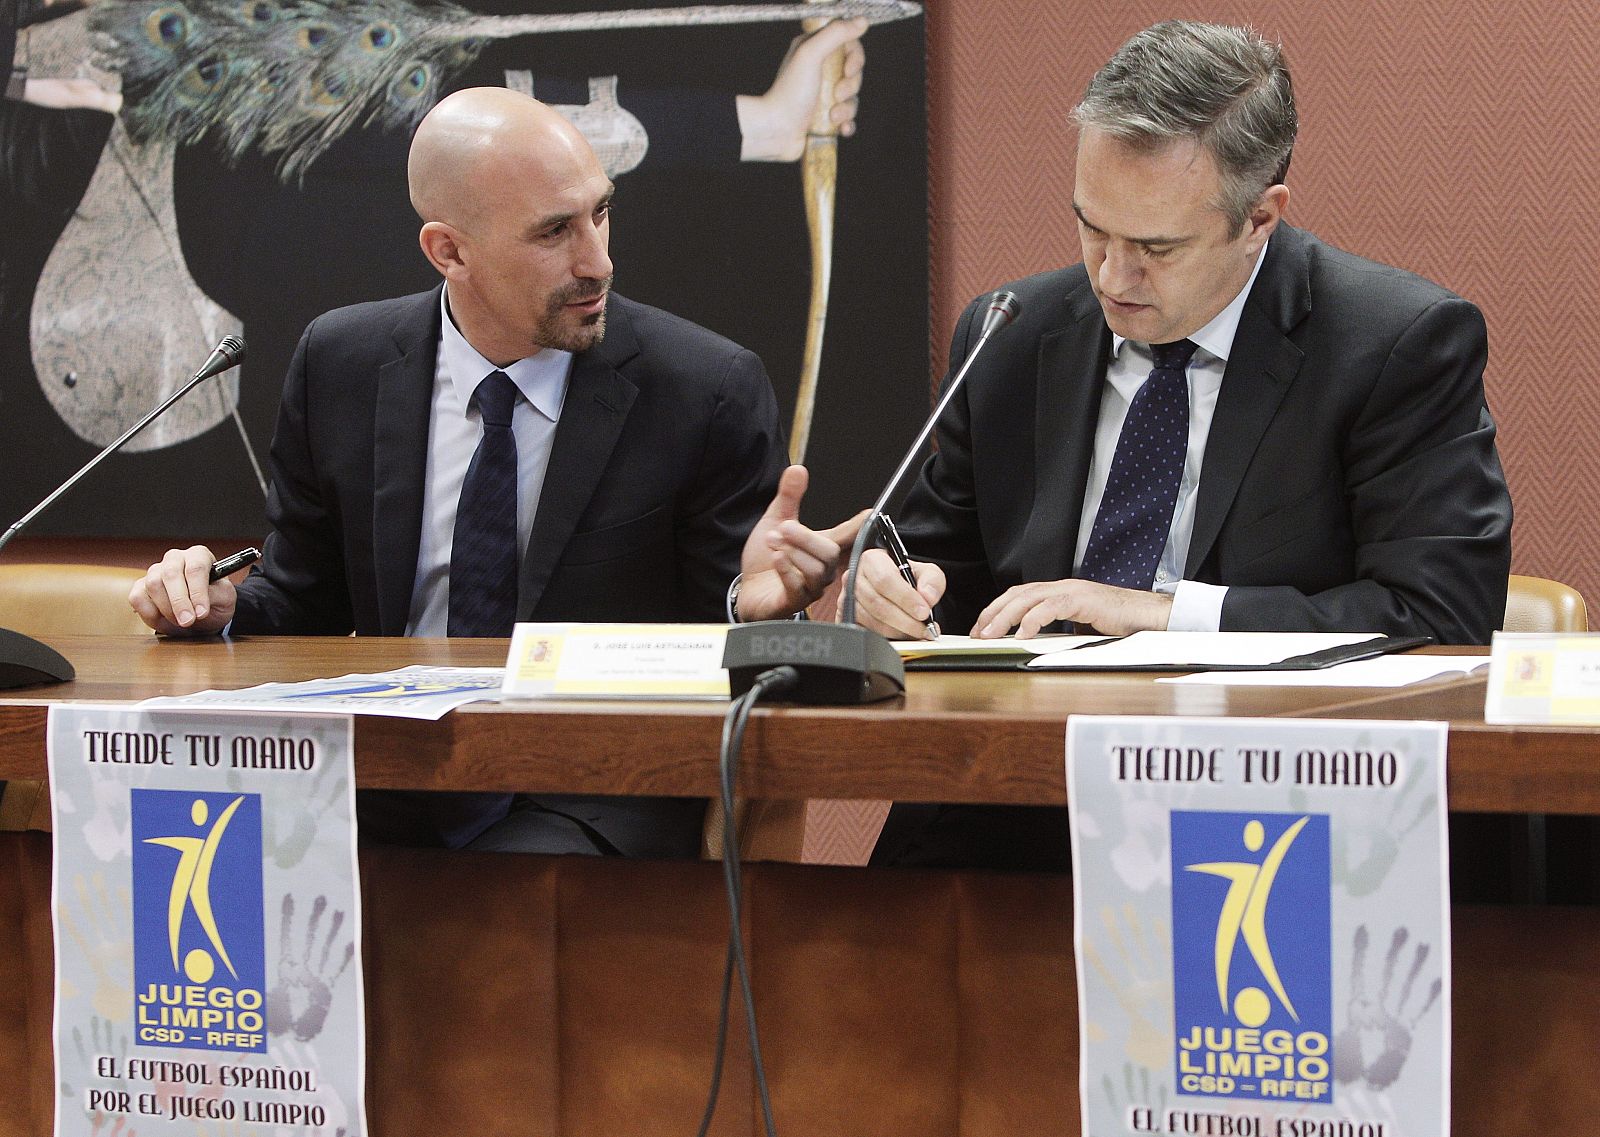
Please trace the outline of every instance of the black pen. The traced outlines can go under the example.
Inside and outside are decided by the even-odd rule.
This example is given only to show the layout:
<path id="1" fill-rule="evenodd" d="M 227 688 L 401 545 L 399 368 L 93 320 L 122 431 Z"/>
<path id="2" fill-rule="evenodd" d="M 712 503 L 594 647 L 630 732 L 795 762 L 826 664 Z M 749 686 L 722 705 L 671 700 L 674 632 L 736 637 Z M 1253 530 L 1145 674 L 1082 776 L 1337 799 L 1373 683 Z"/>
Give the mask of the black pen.
<path id="1" fill-rule="evenodd" d="M 262 555 L 260 549 L 249 547 L 215 562 L 210 569 L 209 582 L 214 583 L 256 562 Z"/>
<path id="2" fill-rule="evenodd" d="M 894 561 L 902 577 L 914 590 L 918 586 L 910 561 L 908 552 L 890 516 L 885 513 L 879 513 L 880 527 L 886 542 L 887 550 Z M 941 630 L 931 614 L 924 622 L 930 637 L 937 639 Z"/>

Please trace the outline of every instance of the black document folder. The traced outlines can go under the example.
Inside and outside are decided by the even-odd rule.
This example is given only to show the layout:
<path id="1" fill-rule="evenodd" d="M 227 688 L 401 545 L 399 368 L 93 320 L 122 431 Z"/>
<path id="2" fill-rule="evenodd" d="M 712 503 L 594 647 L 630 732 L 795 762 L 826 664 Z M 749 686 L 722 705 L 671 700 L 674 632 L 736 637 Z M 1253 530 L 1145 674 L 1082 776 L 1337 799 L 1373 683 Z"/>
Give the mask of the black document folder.
<path id="1" fill-rule="evenodd" d="M 955 653 L 906 658 L 907 671 L 1125 671 L 1166 672 L 1227 671 L 1307 671 L 1403 651 L 1433 643 L 1433 637 L 1419 636 L 1375 636 L 1352 642 L 1333 644 L 1316 650 L 1243 662 L 1221 661 L 1199 655 L 1185 659 L 1181 652 L 1167 652 L 1162 658 L 1128 662 L 1125 657 L 1107 659 L 1100 648 L 1129 641 L 1131 637 L 1115 637 L 1044 655 L 1020 648 L 1014 653 L 988 651 L 974 654 Z M 1180 642 L 1184 635 L 1196 635 L 1196 644 L 1211 637 L 1205 633 L 1165 633 L 1172 642 Z"/>

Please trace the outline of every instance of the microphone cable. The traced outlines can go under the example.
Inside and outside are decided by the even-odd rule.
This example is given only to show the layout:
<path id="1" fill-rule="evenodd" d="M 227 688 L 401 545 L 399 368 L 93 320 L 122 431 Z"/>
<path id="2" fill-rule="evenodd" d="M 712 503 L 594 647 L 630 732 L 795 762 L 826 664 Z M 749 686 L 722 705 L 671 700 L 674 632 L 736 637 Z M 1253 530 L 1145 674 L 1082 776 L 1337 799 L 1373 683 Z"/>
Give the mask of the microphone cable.
<path id="1" fill-rule="evenodd" d="M 766 695 L 790 692 L 800 683 L 799 672 L 791 665 L 770 668 L 756 676 L 748 690 L 731 702 L 724 719 L 719 761 L 720 793 L 724 816 L 722 862 L 730 919 L 728 946 L 722 980 L 714 1063 L 706 1108 L 697 1137 L 706 1137 L 716 1110 L 723 1070 L 733 974 L 737 973 L 744 1002 L 750 1052 L 767 1137 L 776 1137 L 769 1091 L 760 1049 L 748 965 L 742 935 L 742 874 L 734 811 L 734 796 L 738 763 L 748 722 L 755 705 Z"/>

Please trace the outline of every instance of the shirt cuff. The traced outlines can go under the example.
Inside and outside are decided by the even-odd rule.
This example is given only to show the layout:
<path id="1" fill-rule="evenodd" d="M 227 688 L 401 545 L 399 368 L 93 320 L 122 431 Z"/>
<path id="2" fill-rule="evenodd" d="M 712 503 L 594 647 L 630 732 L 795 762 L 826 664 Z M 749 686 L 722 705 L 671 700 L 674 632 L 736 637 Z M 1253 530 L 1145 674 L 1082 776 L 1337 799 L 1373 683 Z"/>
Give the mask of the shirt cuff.
<path id="1" fill-rule="evenodd" d="M 1185 580 L 1178 582 L 1173 594 L 1173 602 L 1167 626 L 1168 631 L 1219 632 L 1224 597 L 1228 591 L 1227 587 Z"/>

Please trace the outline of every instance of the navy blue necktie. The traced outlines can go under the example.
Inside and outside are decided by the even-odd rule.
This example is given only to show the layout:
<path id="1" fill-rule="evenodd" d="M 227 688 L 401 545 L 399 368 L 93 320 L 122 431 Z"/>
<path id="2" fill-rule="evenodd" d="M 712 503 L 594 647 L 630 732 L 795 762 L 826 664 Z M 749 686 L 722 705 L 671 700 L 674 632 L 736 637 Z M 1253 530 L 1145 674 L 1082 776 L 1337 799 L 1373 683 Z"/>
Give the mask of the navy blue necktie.
<path id="1" fill-rule="evenodd" d="M 1150 345 L 1156 364 L 1132 401 L 1117 443 L 1105 488 L 1078 575 L 1082 578 L 1122 587 L 1149 591 L 1168 538 L 1188 444 L 1189 404 L 1186 367 L 1197 346 L 1186 339 L 1172 343 Z"/>
<path id="2" fill-rule="evenodd" d="M 519 559 L 517 527 L 517 453 L 511 422 L 518 391 L 509 376 L 497 370 L 481 381 L 475 393 L 484 432 L 469 466 L 460 495 L 452 543 L 449 588 L 448 635 L 455 636 L 509 637 L 515 624 Z M 510 794 L 457 792 L 416 795 L 415 806 L 448 848 L 460 848 L 506 816 L 513 802 Z"/>
<path id="3" fill-rule="evenodd" d="M 518 389 L 506 373 L 496 370 L 480 382 L 475 395 L 482 419 L 483 435 L 466 474 L 460 495 L 451 550 L 448 627 L 449 636 L 509 636 L 515 623 L 519 561 L 517 526 L 517 452 L 511 422 Z"/>

